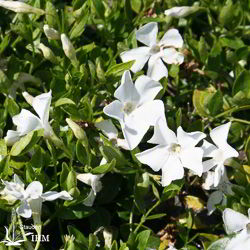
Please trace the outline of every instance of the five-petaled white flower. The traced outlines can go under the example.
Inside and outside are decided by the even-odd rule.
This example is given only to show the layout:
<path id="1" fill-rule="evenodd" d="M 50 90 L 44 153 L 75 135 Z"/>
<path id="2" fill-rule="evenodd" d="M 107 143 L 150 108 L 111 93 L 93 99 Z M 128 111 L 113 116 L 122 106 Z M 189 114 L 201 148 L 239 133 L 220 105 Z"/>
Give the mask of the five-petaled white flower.
<path id="1" fill-rule="evenodd" d="M 95 123 L 95 126 L 103 132 L 113 144 L 126 150 L 129 150 L 129 148 L 128 144 L 125 139 L 122 139 L 118 138 L 118 131 L 114 125 L 111 120 L 103 120 L 103 121 Z"/>
<path id="2" fill-rule="evenodd" d="M 162 185 L 165 186 L 169 185 L 173 180 L 182 179 L 184 175 L 184 167 L 190 169 L 196 174 L 200 176 L 202 175 L 202 161 L 203 151 L 200 147 L 195 147 L 199 141 L 206 137 L 205 133 L 199 132 L 195 132 L 187 133 L 180 127 L 177 128 L 177 137 L 174 132 L 168 128 L 166 121 L 160 118 L 157 122 L 154 130 L 154 134 L 152 138 L 148 141 L 149 143 L 158 144 L 157 146 L 143 152 L 136 154 L 137 159 L 144 164 L 148 165 L 155 171 L 162 170 Z"/>
<path id="3" fill-rule="evenodd" d="M 233 184 L 229 182 L 226 172 L 225 170 L 224 173 L 217 187 L 214 187 L 214 177 L 215 173 L 211 171 L 207 171 L 209 172 L 205 173 L 206 175 L 205 183 L 201 186 L 205 189 L 208 190 L 217 190 L 210 194 L 208 199 L 207 204 L 208 215 L 211 215 L 216 209 L 215 205 L 221 204 L 222 205 L 226 205 L 226 201 L 227 201 L 226 195 L 232 195 L 234 194 L 232 190 L 232 188 Z"/>
<path id="4" fill-rule="evenodd" d="M 7 145 L 13 145 L 17 141 L 23 136 L 34 130 L 44 129 L 44 136 L 49 138 L 53 132 L 51 127 L 49 123 L 49 110 L 51 103 L 51 91 L 46 93 L 33 97 L 26 92 L 23 92 L 23 95 L 27 102 L 33 107 L 37 114 L 38 114 L 39 118 L 29 111 L 23 108 L 20 113 L 12 118 L 13 122 L 17 127 L 16 131 L 12 130 L 8 130 L 5 139 Z"/>
<path id="5" fill-rule="evenodd" d="M 19 177 L 15 173 L 13 182 L 4 181 L 2 180 L 5 186 L 4 192 L 9 195 L 13 196 L 17 200 L 21 200 L 20 206 L 16 210 L 17 214 L 25 218 L 29 218 L 33 215 L 38 217 L 38 222 L 41 215 L 42 203 L 44 201 L 52 201 L 59 198 L 66 200 L 72 200 L 72 198 L 68 192 L 64 191 L 58 192 L 54 191 L 50 191 L 43 193 L 43 185 L 38 181 L 34 181 L 29 184 L 26 189 L 24 184 Z"/>
<path id="6" fill-rule="evenodd" d="M 227 234 L 238 233 L 235 237 L 230 240 L 225 249 L 226 250 L 234 250 L 245 249 L 249 249 L 250 243 L 250 209 L 248 209 L 248 217 L 244 215 L 229 208 L 226 208 L 223 212 L 223 219 L 225 226 Z"/>
<path id="7" fill-rule="evenodd" d="M 148 60 L 148 66 L 147 75 L 153 79 L 157 81 L 164 77 L 168 77 L 168 71 L 163 61 L 169 64 L 179 64 L 183 63 L 184 59 L 184 55 L 176 50 L 175 48 L 182 48 L 183 44 L 183 40 L 177 29 L 171 29 L 167 31 L 159 42 L 157 40 L 158 26 L 156 22 L 150 22 L 139 29 L 136 33 L 136 39 L 147 46 L 132 49 L 128 51 L 123 52 L 120 56 L 123 62 L 135 60 L 135 62 L 130 70 L 135 73 L 141 70 Z"/>
<path id="8" fill-rule="evenodd" d="M 86 206 L 92 206 L 95 200 L 97 193 L 101 191 L 102 187 L 102 184 L 100 180 L 104 175 L 104 174 L 95 175 L 90 173 L 81 173 L 83 174 L 77 173 L 76 178 L 77 176 L 77 179 L 90 186 L 91 186 L 91 190 L 87 197 L 84 201 L 83 204 Z M 99 165 L 102 165 L 107 163 L 105 159 L 104 157 Z"/>
<path id="9" fill-rule="evenodd" d="M 137 79 L 134 85 L 129 71 L 125 71 L 123 75 L 121 80 L 121 84 L 115 92 L 114 95 L 118 100 L 116 100 L 111 103 L 104 108 L 104 113 L 109 116 L 116 119 L 120 122 L 124 137 L 128 144 L 130 150 L 134 149 L 140 142 L 150 126 L 154 126 L 158 118 L 164 116 L 164 103 L 160 100 L 153 100 L 162 88 L 161 84 L 155 81 L 148 77 L 143 75 L 137 78 Z"/>
<path id="10" fill-rule="evenodd" d="M 227 143 L 227 139 L 229 131 L 231 125 L 231 121 L 227 123 L 219 126 L 215 128 L 210 132 L 210 136 L 215 145 L 212 144 L 204 140 L 202 147 L 204 151 L 204 157 L 210 157 L 212 158 L 203 162 L 203 172 L 206 172 L 210 170 L 214 167 L 215 167 L 214 172 L 214 187 L 215 187 L 219 184 L 221 177 L 223 174 L 225 169 L 224 166 L 226 160 L 233 157 L 238 157 L 238 152 Z"/>

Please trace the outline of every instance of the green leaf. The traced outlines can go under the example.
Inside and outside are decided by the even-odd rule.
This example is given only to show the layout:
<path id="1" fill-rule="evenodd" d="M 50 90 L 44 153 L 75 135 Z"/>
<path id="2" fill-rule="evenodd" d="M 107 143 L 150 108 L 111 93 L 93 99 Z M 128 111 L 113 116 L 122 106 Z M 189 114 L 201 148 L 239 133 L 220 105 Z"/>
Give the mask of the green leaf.
<path id="1" fill-rule="evenodd" d="M 20 111 L 19 107 L 15 101 L 11 98 L 7 98 L 7 104 L 6 102 L 7 108 L 9 113 L 12 117 L 20 113 Z"/>
<path id="2" fill-rule="evenodd" d="M 95 8 L 97 15 L 102 19 L 104 19 L 104 14 L 105 10 L 104 6 L 102 2 L 102 0 L 94 0 L 96 1 L 91 1 Z"/>
<path id="3" fill-rule="evenodd" d="M 70 170 L 68 166 L 64 161 L 62 164 L 62 170 L 60 176 L 60 185 L 63 189 L 67 189 L 67 182 L 66 184 L 68 173 L 69 175 Z"/>
<path id="4" fill-rule="evenodd" d="M 56 9 L 54 5 L 53 5 L 51 1 L 46 1 L 46 9 L 45 7 L 46 15 L 46 20 L 48 25 L 53 28 L 57 28 L 57 20 L 59 20 L 58 14 Z"/>
<path id="5" fill-rule="evenodd" d="M 245 47 L 245 46 L 244 42 L 240 39 L 236 37 L 221 37 L 219 41 L 223 48 L 224 47 L 228 47 L 234 49 L 239 49 L 243 47 Z"/>
<path id="6" fill-rule="evenodd" d="M 100 146 L 100 151 L 107 161 L 107 162 L 111 162 L 114 158 L 116 161 L 116 168 L 118 168 L 127 164 L 127 161 L 120 150 L 119 149 L 112 146 L 109 146 L 105 145 L 101 147 Z"/>
<path id="7" fill-rule="evenodd" d="M 89 160 L 88 162 L 88 153 L 87 153 L 85 148 L 80 140 L 77 140 L 76 147 L 76 155 L 78 160 L 84 165 L 88 164 Z"/>
<path id="8" fill-rule="evenodd" d="M 105 75 L 108 76 L 112 76 L 110 75 L 117 76 L 121 76 L 124 72 L 125 70 L 129 70 L 131 68 L 135 61 L 134 60 L 132 61 L 127 62 L 114 65 L 110 67 L 107 71 Z"/>
<path id="9" fill-rule="evenodd" d="M 0 162 L 0 173 L 1 177 L 9 175 L 8 174 L 9 164 L 10 160 L 10 156 L 8 155 L 6 155 Z"/>
<path id="10" fill-rule="evenodd" d="M 113 159 L 111 162 L 97 167 L 93 169 L 92 169 L 91 173 L 94 174 L 103 174 L 109 172 L 115 167 L 116 163 L 116 159 Z"/>
<path id="11" fill-rule="evenodd" d="M 60 99 L 56 101 L 55 106 L 55 107 L 59 107 L 59 106 L 67 104 L 76 105 L 75 102 L 68 98 L 60 98 Z"/>
<path id="12" fill-rule="evenodd" d="M 95 210 L 89 207 L 87 207 L 82 205 L 78 205 L 76 206 L 72 206 L 69 208 L 65 207 L 61 207 L 57 212 L 57 216 L 60 218 L 67 220 L 82 219 L 88 217 L 95 212 Z"/>
<path id="13" fill-rule="evenodd" d="M 164 188 L 161 199 L 162 201 L 167 200 L 174 197 L 175 196 L 180 192 L 182 187 L 184 184 L 184 180 L 177 180 L 173 182 L 169 185 Z"/>
<path id="14" fill-rule="evenodd" d="M 66 181 L 66 188 L 67 186 L 66 190 L 68 190 L 68 191 L 77 186 L 76 174 L 75 172 L 71 170 L 68 174 Z"/>
<path id="15" fill-rule="evenodd" d="M 76 241 L 82 244 L 87 247 L 88 245 L 88 239 L 84 236 L 85 235 L 76 228 L 70 225 L 67 226 L 67 227 L 69 234 L 70 235 L 74 235 Z"/>
<path id="16" fill-rule="evenodd" d="M 4 156 L 7 155 L 7 146 L 4 139 L 0 139 L 0 155 Z"/>
<path id="17" fill-rule="evenodd" d="M 81 36 L 85 29 L 85 26 L 88 20 L 89 16 L 89 12 L 87 10 L 86 13 L 85 11 L 81 17 L 81 19 L 78 23 L 78 19 L 77 21 L 72 28 L 70 32 L 70 39 L 73 39 L 78 37 Z"/>
<path id="18" fill-rule="evenodd" d="M 136 239 L 137 245 L 137 249 L 140 250 L 144 250 L 146 249 L 148 240 L 150 236 L 151 231 L 150 230 L 146 230 L 141 232 L 137 235 Z"/>
<path id="19" fill-rule="evenodd" d="M 205 106 L 206 106 L 205 104 L 207 101 L 213 94 L 206 91 L 195 90 L 193 93 L 193 104 L 195 108 L 197 113 L 202 117 L 208 117 L 209 115 L 208 111 Z"/>
<path id="20" fill-rule="evenodd" d="M 31 131 L 31 132 L 27 134 L 27 135 L 23 137 L 12 146 L 10 153 L 11 156 L 17 156 L 21 154 L 23 154 L 30 150 L 37 142 L 38 141 L 41 134 L 39 131 Z"/>
<path id="21" fill-rule="evenodd" d="M 98 239 L 94 234 L 90 234 L 89 237 L 89 245 L 88 250 L 95 250 L 96 248 L 97 242 L 98 244 Z"/>
<path id="22" fill-rule="evenodd" d="M 223 104 L 223 98 L 222 94 L 220 90 L 219 90 L 215 92 L 210 98 L 208 102 L 207 107 L 211 115 L 213 116 L 217 114 L 221 111 Z"/>
<path id="23" fill-rule="evenodd" d="M 233 88 L 233 95 L 235 95 L 239 92 L 242 91 L 245 95 L 246 98 L 250 98 L 250 84 L 249 86 L 250 78 L 250 72 L 245 70 L 246 71 L 241 72 L 241 73 L 237 78 L 234 83 Z"/>

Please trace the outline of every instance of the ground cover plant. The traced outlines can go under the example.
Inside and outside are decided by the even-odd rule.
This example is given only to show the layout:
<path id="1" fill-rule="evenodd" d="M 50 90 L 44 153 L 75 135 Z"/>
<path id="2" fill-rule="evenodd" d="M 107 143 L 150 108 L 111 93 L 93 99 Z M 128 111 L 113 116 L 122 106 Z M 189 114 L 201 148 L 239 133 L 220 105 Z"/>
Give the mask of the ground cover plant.
<path id="1" fill-rule="evenodd" d="M 245 0 L 167 0 L 75 0 L 71 1 L 45 0 L 11 1 L 0 0 L 0 171 L 0 249 L 63 249 L 67 250 L 98 249 L 127 250 L 173 249 L 237 250 L 250 248 L 250 138 L 249 134 L 250 84 L 249 58 L 250 22 L 250 2 Z"/>

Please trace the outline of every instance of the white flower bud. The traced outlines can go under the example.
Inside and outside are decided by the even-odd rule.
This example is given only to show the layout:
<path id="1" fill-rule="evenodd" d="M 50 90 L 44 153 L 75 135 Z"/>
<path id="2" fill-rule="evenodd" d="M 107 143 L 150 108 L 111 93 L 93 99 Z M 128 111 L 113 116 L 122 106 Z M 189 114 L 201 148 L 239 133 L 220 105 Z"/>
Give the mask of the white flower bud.
<path id="1" fill-rule="evenodd" d="M 25 91 L 25 92 L 22 93 L 22 94 L 24 98 L 28 104 L 32 105 L 34 98 L 34 97 L 30 95 L 30 94 Z"/>
<path id="2" fill-rule="evenodd" d="M 55 64 L 59 63 L 58 62 L 57 59 L 54 54 L 52 50 L 48 47 L 41 43 L 40 43 L 38 47 L 42 51 L 44 58 L 50 61 Z"/>
<path id="3" fill-rule="evenodd" d="M 41 9 L 33 7 L 25 3 L 17 1 L 0 1 L 0 7 L 2 7 L 15 12 L 18 13 L 31 13 L 40 15 L 44 15 L 45 13 L 45 11 Z"/>
<path id="4" fill-rule="evenodd" d="M 43 29 L 45 34 L 48 39 L 55 40 L 59 40 L 60 38 L 60 33 L 56 30 L 52 28 L 48 27 L 50 26 L 48 25 L 47 24 L 43 26 Z"/>
<path id="5" fill-rule="evenodd" d="M 74 47 L 73 46 L 73 45 L 69 39 L 65 34 L 61 34 L 61 38 L 63 49 L 65 54 L 72 62 L 77 64 L 78 62 L 76 56 L 76 52 Z"/>
<path id="6" fill-rule="evenodd" d="M 85 132 L 78 124 L 71 120 L 72 119 L 67 118 L 66 121 L 68 125 L 72 130 L 74 134 L 77 139 L 83 141 L 83 142 L 87 142 L 87 137 Z"/>
<path id="7" fill-rule="evenodd" d="M 165 10 L 165 15 L 174 17 L 178 18 L 182 18 L 194 13 L 198 11 L 199 10 L 203 9 L 203 8 L 196 6 L 183 6 L 179 7 L 174 7 L 170 9 Z"/>

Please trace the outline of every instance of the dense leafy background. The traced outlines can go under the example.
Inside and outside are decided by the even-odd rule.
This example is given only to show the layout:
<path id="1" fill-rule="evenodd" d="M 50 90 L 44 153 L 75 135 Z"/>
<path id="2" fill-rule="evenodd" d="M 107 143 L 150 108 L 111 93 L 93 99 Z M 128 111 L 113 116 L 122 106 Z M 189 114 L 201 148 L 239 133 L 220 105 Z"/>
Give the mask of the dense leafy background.
<path id="1" fill-rule="evenodd" d="M 250 138 L 249 134 L 250 84 L 249 57 L 250 23 L 250 2 L 245 0 L 204 0 L 196 1 L 178 0 L 159 1 L 145 0 L 84 0 L 62 1 L 36 0 L 26 2 L 33 6 L 46 10 L 46 16 L 19 14 L 0 8 L 0 21 L 0 133 L 3 139 L 8 129 L 13 129 L 12 117 L 25 108 L 33 111 L 25 101 L 21 93 L 25 90 L 34 96 L 52 90 L 52 105 L 50 113 L 53 128 L 58 137 L 62 139 L 64 146 L 59 147 L 53 141 L 43 139 L 41 131 L 32 133 L 20 147 L 16 148 L 6 147 L 4 140 L 0 140 L 0 153 L 6 157 L 0 162 L 0 178 L 11 181 L 13 173 L 18 174 L 27 184 L 38 179 L 44 186 L 44 190 L 67 190 L 74 196 L 74 200 L 69 202 L 57 201 L 53 203 L 44 203 L 42 218 L 45 223 L 43 234 L 50 234 L 50 242 L 41 244 L 41 249 L 140 249 L 166 249 L 170 240 L 179 249 L 207 249 L 211 243 L 225 234 L 221 217 L 221 212 L 224 207 L 219 207 L 213 215 L 207 216 L 206 203 L 209 192 L 202 189 L 203 179 L 187 174 L 185 179 L 174 182 L 163 189 L 159 182 L 159 176 L 148 167 L 139 163 L 133 154 L 148 148 L 147 140 L 152 135 L 153 129 L 148 132 L 139 146 L 131 152 L 118 149 L 107 141 L 101 144 L 95 138 L 101 136 L 93 124 L 105 117 L 102 107 L 114 100 L 113 94 L 124 71 L 131 67 L 132 63 L 122 63 L 119 54 L 124 51 L 138 46 L 135 37 L 135 29 L 151 21 L 158 22 L 160 37 L 171 27 L 177 28 L 183 36 L 184 44 L 185 62 L 181 65 L 168 65 L 169 77 L 161 80 L 164 89 L 158 96 L 165 104 L 167 121 L 170 128 L 174 131 L 180 125 L 187 131 L 203 131 L 208 134 L 211 129 L 228 121 L 232 121 L 228 142 L 241 153 L 239 157 L 227 163 L 230 180 L 238 186 L 234 188 L 235 195 L 228 197 L 226 206 L 245 213 L 250 206 Z M 99 194 L 92 208 L 81 205 L 91 188 L 76 180 L 76 172 L 106 173 L 102 180 L 103 189 Z M 43 24 L 47 24 L 62 33 L 66 33 L 75 47 L 78 64 L 72 64 L 65 55 L 60 40 L 48 40 L 43 31 Z M 188 17 L 178 19 L 165 16 L 164 10 L 176 6 L 193 5 L 195 1 L 202 9 Z M 85 130 L 88 142 L 77 140 L 71 130 L 63 131 L 60 127 L 66 126 L 66 117 L 76 121 Z M 1 199 L 0 236 L 4 238 L 4 225 L 10 225 L 12 207 Z M 40 42 L 52 49 L 58 62 L 53 63 L 45 59 L 37 46 Z M 112 234 L 112 247 L 104 237 L 104 231 Z M 106 158 L 110 164 L 98 169 L 102 157 Z M 63 238 L 65 234 L 74 235 L 75 240 Z M 147 71 L 144 70 L 134 75 L 133 79 Z M 23 74 L 30 74 L 32 78 L 27 77 Z M 8 97 L 10 93 L 14 94 L 13 98 Z M 31 220 L 23 223 L 31 224 Z M 34 153 L 31 157 L 30 150 Z"/>

